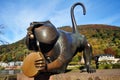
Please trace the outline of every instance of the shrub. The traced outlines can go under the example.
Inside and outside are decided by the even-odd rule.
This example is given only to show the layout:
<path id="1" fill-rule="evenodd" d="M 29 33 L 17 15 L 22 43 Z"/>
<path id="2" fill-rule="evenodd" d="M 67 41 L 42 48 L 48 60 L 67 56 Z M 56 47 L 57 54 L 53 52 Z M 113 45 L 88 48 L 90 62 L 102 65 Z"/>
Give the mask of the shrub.
<path id="1" fill-rule="evenodd" d="M 5 68 L 0 66 L 0 70 L 4 70 Z"/>
<path id="2" fill-rule="evenodd" d="M 120 69 L 120 63 L 115 63 L 117 64 L 113 64 L 112 67 L 114 69 Z"/>
<path id="3" fill-rule="evenodd" d="M 110 64 L 108 64 L 104 66 L 104 69 L 112 69 L 112 65 Z"/>
<path id="4" fill-rule="evenodd" d="M 99 67 L 99 69 L 112 69 L 112 64 L 100 64 Z"/>

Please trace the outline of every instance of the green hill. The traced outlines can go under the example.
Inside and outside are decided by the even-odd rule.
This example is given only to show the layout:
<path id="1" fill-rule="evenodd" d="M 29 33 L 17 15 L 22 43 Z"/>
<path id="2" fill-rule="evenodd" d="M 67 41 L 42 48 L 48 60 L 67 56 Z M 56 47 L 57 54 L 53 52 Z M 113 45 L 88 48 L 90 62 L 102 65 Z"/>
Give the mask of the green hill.
<path id="1" fill-rule="evenodd" d="M 86 36 L 90 44 L 92 45 L 93 49 L 93 55 L 101 54 L 106 53 L 115 55 L 115 56 L 120 58 L 120 27 L 107 25 L 96 24 L 93 24 L 89 25 L 82 25 L 78 26 L 78 29 L 80 33 Z M 30 53 L 29 52 L 27 48 L 26 47 L 25 42 L 24 44 L 24 39 L 21 40 L 15 43 L 7 45 L 1 45 L 0 48 L 0 61 L 4 61 L 6 62 L 16 60 L 23 60 L 26 55 Z M 72 30 L 72 28 L 68 26 L 64 26 L 66 27 L 62 27 L 58 28 L 69 32 L 73 31 Z"/>

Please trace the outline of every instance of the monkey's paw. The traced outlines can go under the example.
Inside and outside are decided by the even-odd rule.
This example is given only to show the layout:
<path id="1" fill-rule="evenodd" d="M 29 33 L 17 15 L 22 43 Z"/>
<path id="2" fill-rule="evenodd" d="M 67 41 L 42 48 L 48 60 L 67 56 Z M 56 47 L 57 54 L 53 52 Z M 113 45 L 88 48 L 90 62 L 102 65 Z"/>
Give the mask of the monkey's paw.
<path id="1" fill-rule="evenodd" d="M 87 67 L 83 67 L 81 70 L 81 72 L 85 72 L 92 73 L 96 72 L 96 69 L 93 68 L 89 66 L 85 66 Z"/>

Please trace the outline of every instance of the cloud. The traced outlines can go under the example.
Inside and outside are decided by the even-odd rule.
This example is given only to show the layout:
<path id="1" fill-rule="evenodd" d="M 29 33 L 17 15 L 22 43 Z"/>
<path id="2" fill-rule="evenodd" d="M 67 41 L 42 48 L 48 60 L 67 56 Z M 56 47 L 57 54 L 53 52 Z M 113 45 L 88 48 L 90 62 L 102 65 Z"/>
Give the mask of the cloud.
<path id="1" fill-rule="evenodd" d="M 0 36 L 3 37 L 1 38 L 11 43 L 14 42 L 15 42 L 23 38 L 24 36 L 25 38 L 26 32 L 26 28 L 29 26 L 30 22 L 37 21 L 42 21 L 47 20 L 47 18 L 51 13 L 52 15 L 52 10 L 54 13 L 55 8 L 59 3 L 60 1 L 53 0 L 55 1 L 51 3 L 51 1 L 41 3 L 40 5 L 35 6 L 31 5 L 31 6 L 26 4 L 22 5 L 22 8 L 17 2 L 17 4 L 13 2 L 11 2 L 5 6 L 5 8 L 1 10 L 3 12 L 1 13 L 0 14 L 1 19 L 0 21 L 4 22 L 2 23 L 8 26 L 7 27 L 7 28 L 4 36 Z M 46 3 L 46 7 L 45 5 Z"/>

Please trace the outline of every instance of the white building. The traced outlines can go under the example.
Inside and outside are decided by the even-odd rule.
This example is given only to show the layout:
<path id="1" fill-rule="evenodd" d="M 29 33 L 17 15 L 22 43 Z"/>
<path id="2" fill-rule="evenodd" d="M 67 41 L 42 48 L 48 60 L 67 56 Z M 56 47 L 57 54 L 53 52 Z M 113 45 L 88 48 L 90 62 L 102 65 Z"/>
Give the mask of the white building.
<path id="1" fill-rule="evenodd" d="M 22 66 L 23 62 L 21 61 L 17 61 L 15 62 L 10 62 L 9 61 L 8 66 L 12 67 L 13 66 Z"/>
<path id="2" fill-rule="evenodd" d="M 23 62 L 21 61 L 16 61 L 15 64 L 17 66 L 22 66 Z"/>
<path id="3" fill-rule="evenodd" d="M 8 65 L 8 64 L 4 62 L 0 62 L 0 66 L 3 67 L 7 67 Z"/>
<path id="4" fill-rule="evenodd" d="M 107 63 L 111 63 L 109 62 L 113 63 L 113 64 L 118 62 L 118 60 L 120 60 L 119 58 L 115 58 L 113 55 L 109 54 L 102 54 L 95 56 L 98 57 L 98 62 L 106 61 Z"/>

